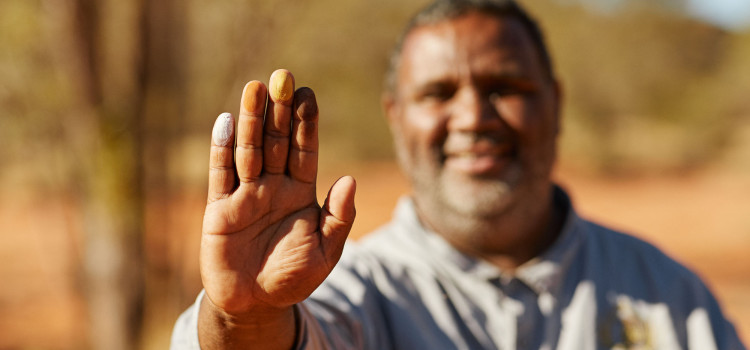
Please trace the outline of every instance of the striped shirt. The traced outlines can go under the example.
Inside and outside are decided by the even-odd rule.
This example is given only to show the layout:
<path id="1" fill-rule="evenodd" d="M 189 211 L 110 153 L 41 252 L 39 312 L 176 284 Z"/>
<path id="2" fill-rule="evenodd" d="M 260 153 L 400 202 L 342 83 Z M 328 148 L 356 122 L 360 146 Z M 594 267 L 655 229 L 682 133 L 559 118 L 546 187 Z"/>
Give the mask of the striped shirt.
<path id="1" fill-rule="evenodd" d="M 567 205 L 568 211 L 562 231 L 551 247 L 509 274 L 486 262 L 459 252 L 441 237 L 425 228 L 419 221 L 412 200 L 401 198 L 391 222 L 358 242 L 348 243 L 338 265 L 322 285 L 304 303 L 297 305 L 298 324 L 297 349 L 504 349 L 592 350 L 597 349 L 720 349 L 737 350 L 744 349 L 732 325 L 724 317 L 714 297 L 696 275 L 651 245 L 631 236 L 616 232 L 583 219 L 576 214 L 566 195 L 558 189 L 558 194 Z M 199 349 L 197 335 L 197 311 L 202 293 L 198 301 L 179 318 L 173 334 L 172 349 Z"/>

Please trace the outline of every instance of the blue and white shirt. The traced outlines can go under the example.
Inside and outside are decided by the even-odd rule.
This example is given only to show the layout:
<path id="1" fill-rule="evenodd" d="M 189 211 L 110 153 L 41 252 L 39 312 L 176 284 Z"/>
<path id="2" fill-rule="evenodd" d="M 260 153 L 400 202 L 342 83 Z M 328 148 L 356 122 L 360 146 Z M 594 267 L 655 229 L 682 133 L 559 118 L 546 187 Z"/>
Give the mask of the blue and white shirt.
<path id="1" fill-rule="evenodd" d="M 412 200 L 404 198 L 398 203 L 392 222 L 359 241 L 348 243 L 337 267 L 309 299 L 297 306 L 298 326 L 297 349 L 389 349 L 400 350 L 427 349 L 534 349 L 583 350 L 606 349 L 655 349 L 737 350 L 744 349 L 732 325 L 724 317 L 714 297 L 696 275 L 648 243 L 584 220 L 577 215 L 562 191 L 557 191 L 569 207 L 563 230 L 553 245 L 540 256 L 527 262 L 509 274 L 486 262 L 459 252 L 441 237 L 425 228 L 419 221 Z M 172 349 L 198 349 L 197 318 L 202 292 L 198 301 L 179 318 L 173 334 Z"/>

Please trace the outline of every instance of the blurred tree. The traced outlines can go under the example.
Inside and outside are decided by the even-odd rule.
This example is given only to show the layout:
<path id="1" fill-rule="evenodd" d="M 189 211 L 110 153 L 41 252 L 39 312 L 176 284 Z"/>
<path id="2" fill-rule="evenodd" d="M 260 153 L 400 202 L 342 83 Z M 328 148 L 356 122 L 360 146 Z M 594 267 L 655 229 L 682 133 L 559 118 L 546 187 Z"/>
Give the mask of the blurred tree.
<path id="1" fill-rule="evenodd" d="M 179 262 L 178 258 L 185 232 L 176 237 L 170 234 L 170 203 L 181 188 L 180 177 L 170 176 L 171 150 L 186 129 L 186 114 L 187 68 L 190 57 L 187 53 L 187 3 L 179 0 L 146 1 L 145 25 L 142 36 L 145 64 L 144 98 L 139 125 L 142 142 L 142 166 L 144 225 L 143 237 L 139 243 L 143 245 L 145 282 L 143 316 L 135 322 L 141 327 L 141 349 L 152 337 L 152 330 L 160 330 L 161 325 L 171 323 L 173 319 L 171 310 L 179 307 Z"/>
<path id="2" fill-rule="evenodd" d="M 155 2 L 142 0 L 129 2 L 86 0 L 70 0 L 66 2 L 49 2 L 49 7 L 60 22 L 63 30 L 57 34 L 63 48 L 58 65 L 67 69 L 72 89 L 76 91 L 70 123 L 64 123 L 72 149 L 78 161 L 76 181 L 83 209 L 85 245 L 83 278 L 90 320 L 91 346 L 96 349 L 135 349 L 139 341 L 143 323 L 145 292 L 151 293 L 156 301 L 169 290 L 159 283 L 169 269 L 152 254 L 144 253 L 146 198 L 157 198 L 149 209 L 152 215 L 163 215 L 165 204 L 162 200 L 168 195 L 166 157 L 169 141 L 179 129 L 174 127 L 181 114 L 184 61 L 181 38 L 184 13 L 178 1 L 166 0 Z M 164 249 L 167 237 L 148 242 L 157 250 Z"/>
<path id="3" fill-rule="evenodd" d="M 143 138 L 141 120 L 145 97 L 147 47 L 143 42 L 147 31 L 146 1 L 120 2 L 89 0 L 70 0 L 58 3 L 58 10 L 68 30 L 60 39 L 69 44 L 63 66 L 73 70 L 69 75 L 78 94 L 76 120 L 66 124 L 72 137 L 82 170 L 77 178 L 83 205 L 85 246 L 83 276 L 90 321 L 91 346 L 96 349 L 134 349 L 140 332 L 139 323 L 143 309 L 143 287 L 144 283 L 142 259 L 143 207 Z"/>
<path id="4" fill-rule="evenodd" d="M 722 98 L 709 99 L 694 97 L 713 95 L 706 81 L 714 78 L 727 57 L 732 36 L 723 30 L 683 16 L 680 12 L 663 10 L 679 7 L 680 1 L 665 1 L 658 7 L 640 2 L 624 4 L 614 13 L 592 13 L 581 6 L 536 2 L 532 6 L 544 21 L 566 94 L 566 129 L 572 133 L 563 135 L 564 151 L 603 171 L 611 173 L 647 171 L 676 170 L 703 165 L 722 149 L 720 141 L 731 133 L 731 129 L 714 128 L 704 133 L 706 124 L 725 118 L 715 108 L 727 102 Z"/>

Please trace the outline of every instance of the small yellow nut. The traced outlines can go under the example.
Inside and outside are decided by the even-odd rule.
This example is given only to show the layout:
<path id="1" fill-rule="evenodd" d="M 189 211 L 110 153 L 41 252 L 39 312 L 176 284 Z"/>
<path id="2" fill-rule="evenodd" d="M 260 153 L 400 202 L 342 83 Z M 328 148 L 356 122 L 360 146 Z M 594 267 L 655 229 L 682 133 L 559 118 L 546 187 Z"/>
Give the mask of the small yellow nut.
<path id="1" fill-rule="evenodd" d="M 271 78 L 270 76 L 269 91 L 271 98 L 276 102 L 287 102 L 292 99 L 294 92 L 294 79 L 292 75 L 288 70 L 282 69 L 278 69 L 272 73 Z"/>

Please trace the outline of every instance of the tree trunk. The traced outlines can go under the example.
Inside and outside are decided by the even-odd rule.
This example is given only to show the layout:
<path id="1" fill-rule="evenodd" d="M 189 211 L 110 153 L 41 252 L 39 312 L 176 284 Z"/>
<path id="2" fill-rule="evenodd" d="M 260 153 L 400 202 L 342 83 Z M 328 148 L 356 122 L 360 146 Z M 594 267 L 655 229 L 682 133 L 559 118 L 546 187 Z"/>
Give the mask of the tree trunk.
<path id="1" fill-rule="evenodd" d="M 127 350 L 136 348 L 141 330 L 144 298 L 143 245 L 144 222 L 143 217 L 143 138 L 140 126 L 145 92 L 145 58 L 147 48 L 144 41 L 145 8 L 142 1 L 124 2 L 89 0 L 69 0 L 61 9 L 65 10 L 70 46 L 66 53 L 70 76 L 74 87 L 79 93 L 76 119 L 68 123 L 69 135 L 82 136 L 74 144 L 80 170 L 78 178 L 79 195 L 83 205 L 85 248 L 82 270 L 82 278 L 89 314 L 91 348 L 96 349 Z M 71 130 L 79 127 L 86 129 L 84 133 Z"/>

